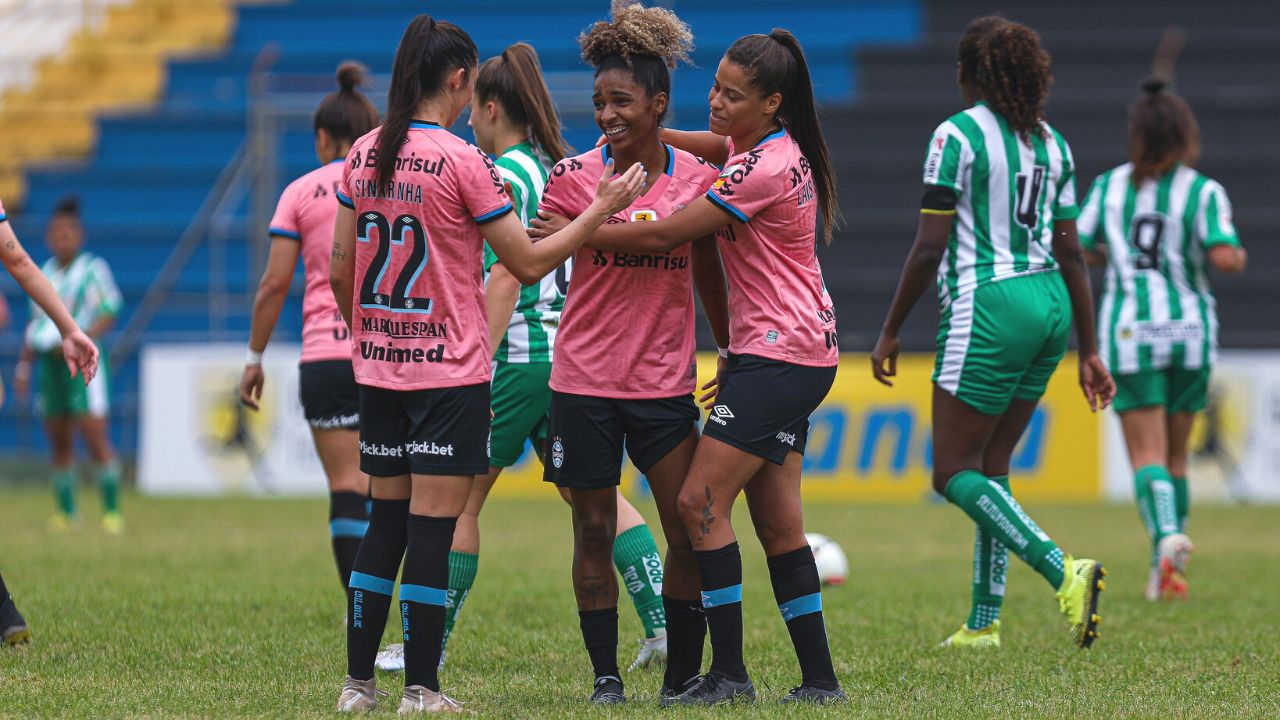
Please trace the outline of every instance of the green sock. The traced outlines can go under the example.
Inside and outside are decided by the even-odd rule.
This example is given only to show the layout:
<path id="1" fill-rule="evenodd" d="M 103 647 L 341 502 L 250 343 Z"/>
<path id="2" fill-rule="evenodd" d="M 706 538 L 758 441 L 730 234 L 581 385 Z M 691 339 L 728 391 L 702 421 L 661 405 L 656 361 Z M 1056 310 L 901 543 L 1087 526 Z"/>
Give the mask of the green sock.
<path id="1" fill-rule="evenodd" d="M 1064 554 L 1029 517 L 1008 491 L 976 470 L 964 470 L 952 477 L 945 488 L 945 497 L 961 509 L 993 538 L 1012 550 L 1046 579 L 1056 591 L 1061 587 L 1064 577 Z"/>
<path id="2" fill-rule="evenodd" d="M 1151 538 L 1154 557 L 1160 541 L 1166 536 L 1178 532 L 1175 483 L 1165 467 L 1152 464 L 1138 469 L 1135 474 L 1135 495 L 1141 516 Z"/>
<path id="3" fill-rule="evenodd" d="M 478 570 L 478 554 L 473 554 L 450 551 L 448 559 L 449 567 L 449 577 L 445 608 L 445 626 L 442 644 L 442 653 L 464 603 L 474 583 Z"/>
<path id="4" fill-rule="evenodd" d="M 76 478 L 74 468 L 70 467 L 63 469 L 55 469 L 52 477 L 55 494 L 60 511 L 65 515 L 71 518 L 76 517 Z"/>
<path id="5" fill-rule="evenodd" d="M 1187 520 L 1189 513 L 1189 488 L 1186 476 L 1174 476 L 1172 479 L 1174 490 L 1178 529 L 1179 532 L 1185 532 Z"/>
<path id="6" fill-rule="evenodd" d="M 637 614 L 643 625 L 646 637 L 651 638 L 665 633 L 666 623 L 665 612 L 661 596 L 663 572 L 660 555 L 652 534 L 647 525 L 641 524 L 627 530 L 616 538 L 613 551 L 614 563 L 633 602 Z"/>
<path id="7" fill-rule="evenodd" d="M 975 532 L 975 537 L 971 612 L 966 623 L 970 630 L 979 630 L 988 627 L 998 619 L 1002 605 L 1008 568 L 1008 548 L 990 534 L 979 524 Z M 1008 493 L 1010 488 L 1007 474 L 989 478 Z"/>
<path id="8" fill-rule="evenodd" d="M 119 496 L 120 470 L 118 461 L 113 460 L 95 467 L 96 476 L 100 486 L 104 511 L 108 513 L 119 513 Z"/>

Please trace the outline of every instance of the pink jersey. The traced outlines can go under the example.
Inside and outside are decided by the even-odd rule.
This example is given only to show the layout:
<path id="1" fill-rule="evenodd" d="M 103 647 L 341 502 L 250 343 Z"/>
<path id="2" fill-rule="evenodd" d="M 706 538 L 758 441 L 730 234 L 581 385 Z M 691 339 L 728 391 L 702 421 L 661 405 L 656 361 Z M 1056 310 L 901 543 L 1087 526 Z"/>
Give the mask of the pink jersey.
<path id="1" fill-rule="evenodd" d="M 730 158 L 706 196 L 735 219 L 716 234 L 729 287 L 730 352 L 752 354 L 799 365 L 834 366 L 839 359 L 833 306 L 815 252 L 818 202 L 808 160 L 786 130 L 778 130 L 749 151 L 735 155 L 730 144 Z"/>
<path id="2" fill-rule="evenodd" d="M 604 252 L 585 247 L 578 251 L 557 337 L 550 387 L 556 391 L 601 397 L 633 399 L 670 398 L 694 392 L 696 381 L 694 322 L 695 318 L 689 244 L 670 253 L 661 255 Z M 716 176 L 714 168 L 692 154 L 666 146 L 668 162 L 664 173 L 647 192 L 624 211 L 607 220 L 611 223 L 654 221 L 673 214 L 701 195 Z M 607 146 L 558 162 L 548 181 L 540 206 L 570 218 L 578 216 L 591 202 L 609 150 Z"/>
<path id="3" fill-rule="evenodd" d="M 2 201 L 0 204 L 0 222 L 3 222 L 7 220 L 7 215 L 4 209 Z"/>
<path id="4" fill-rule="evenodd" d="M 339 202 L 356 210 L 357 232 L 353 321 L 355 377 L 359 383 L 394 390 L 414 390 L 471 385 L 490 381 L 491 363 L 482 274 L 483 237 L 479 226 L 513 210 L 497 170 L 483 152 L 434 123 L 414 122 L 399 150 L 393 179 L 384 187 L 377 187 L 376 161 L 378 128 L 356 142 L 348 156 L 338 195 Z"/>
<path id="5" fill-rule="evenodd" d="M 269 235 L 299 241 L 305 276 L 301 363 L 350 359 L 352 352 L 350 336 L 329 285 L 329 263 L 337 205 L 334 201 L 343 170 L 343 159 L 338 159 L 297 179 L 284 190 L 270 225 Z"/>

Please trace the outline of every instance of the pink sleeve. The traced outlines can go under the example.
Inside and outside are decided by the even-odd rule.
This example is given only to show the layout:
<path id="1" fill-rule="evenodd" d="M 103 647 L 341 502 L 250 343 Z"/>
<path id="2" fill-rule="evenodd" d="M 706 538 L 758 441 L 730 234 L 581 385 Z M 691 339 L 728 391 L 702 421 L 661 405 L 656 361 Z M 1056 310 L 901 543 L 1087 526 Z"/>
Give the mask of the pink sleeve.
<path id="1" fill-rule="evenodd" d="M 2 201 L 0 201 L 0 222 L 3 222 L 7 220 L 7 217 Z"/>
<path id="2" fill-rule="evenodd" d="M 513 207 L 507 194 L 502 180 L 494 164 L 482 150 L 468 145 L 469 152 L 460 153 L 461 158 L 457 174 L 460 195 L 470 214 L 477 223 L 482 224 L 496 219 L 512 211 Z"/>
<path id="3" fill-rule="evenodd" d="M 576 214 L 571 206 L 572 188 L 573 182 L 568 178 L 570 158 L 566 158 L 557 163 L 549 175 L 538 208 L 572 219 Z"/>
<path id="4" fill-rule="evenodd" d="M 358 144 L 349 151 L 349 152 L 340 177 L 337 188 L 337 200 L 339 204 L 350 209 L 354 210 L 355 208 L 349 187 L 349 178 L 350 174 L 358 162 L 363 149 Z"/>
<path id="5" fill-rule="evenodd" d="M 269 235 L 273 237 L 281 237 L 296 240 L 301 240 L 300 226 L 298 219 L 298 194 L 295 190 L 296 182 L 287 186 L 281 196 L 269 226 Z"/>
<path id="6" fill-rule="evenodd" d="M 770 165 L 767 159 L 748 156 L 745 161 L 732 162 L 721 171 L 706 196 L 716 205 L 742 223 L 749 222 L 754 215 L 778 201 L 782 194 L 784 186 L 777 173 Z"/>

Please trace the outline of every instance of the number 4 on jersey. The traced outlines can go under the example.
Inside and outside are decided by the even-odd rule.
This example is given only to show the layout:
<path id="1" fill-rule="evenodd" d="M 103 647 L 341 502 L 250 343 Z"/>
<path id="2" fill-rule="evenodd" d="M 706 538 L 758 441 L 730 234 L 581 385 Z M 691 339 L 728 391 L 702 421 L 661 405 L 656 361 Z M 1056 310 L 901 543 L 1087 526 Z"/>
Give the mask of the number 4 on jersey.
<path id="1" fill-rule="evenodd" d="M 370 243 L 370 229 L 376 230 L 378 244 L 373 258 L 365 273 L 360 290 L 360 305 L 367 309 L 382 309 L 399 312 L 431 314 L 431 298 L 412 296 L 408 294 L 429 260 L 427 237 L 421 221 L 411 215 L 401 215 L 392 222 L 378 212 L 367 212 L 360 214 L 357 225 L 357 242 Z M 382 291 L 383 280 L 391 264 L 393 248 L 409 245 L 409 253 L 388 294 Z"/>
<path id="2" fill-rule="evenodd" d="M 1035 165 L 1031 170 L 1017 173 L 1015 177 L 1017 194 L 1016 199 L 1017 204 L 1015 215 L 1016 221 L 1025 228 L 1033 231 L 1039 228 L 1040 214 L 1040 203 L 1048 170 L 1045 166 Z"/>

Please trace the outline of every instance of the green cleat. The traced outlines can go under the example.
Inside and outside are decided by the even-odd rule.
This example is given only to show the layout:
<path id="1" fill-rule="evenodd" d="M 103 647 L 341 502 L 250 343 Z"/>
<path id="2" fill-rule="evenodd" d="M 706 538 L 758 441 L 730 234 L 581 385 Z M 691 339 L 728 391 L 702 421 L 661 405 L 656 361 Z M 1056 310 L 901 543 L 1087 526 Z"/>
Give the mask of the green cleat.
<path id="1" fill-rule="evenodd" d="M 996 620 L 990 626 L 977 630 L 971 630 L 965 624 L 952 635 L 944 640 L 939 646 L 943 647 L 976 648 L 992 648 L 997 649 L 1001 646 L 1000 635 L 1000 621 Z"/>
<path id="2" fill-rule="evenodd" d="M 1106 571 L 1098 561 L 1090 559 L 1075 559 L 1067 554 L 1064 558 L 1064 580 L 1057 594 L 1061 611 L 1071 623 L 1071 636 L 1074 644 L 1081 649 L 1088 649 L 1099 636 L 1098 627 L 1102 618 L 1098 613 L 1099 594 L 1105 589 L 1105 579 Z"/>

